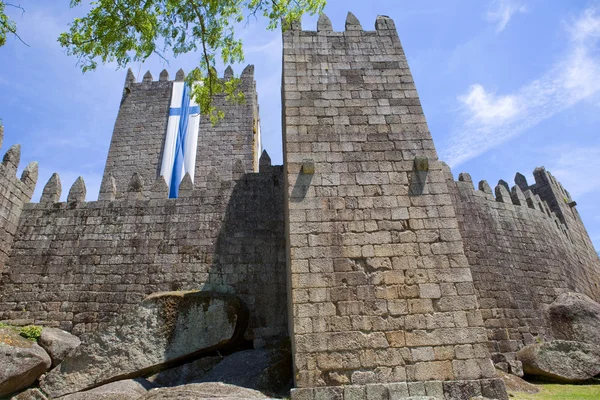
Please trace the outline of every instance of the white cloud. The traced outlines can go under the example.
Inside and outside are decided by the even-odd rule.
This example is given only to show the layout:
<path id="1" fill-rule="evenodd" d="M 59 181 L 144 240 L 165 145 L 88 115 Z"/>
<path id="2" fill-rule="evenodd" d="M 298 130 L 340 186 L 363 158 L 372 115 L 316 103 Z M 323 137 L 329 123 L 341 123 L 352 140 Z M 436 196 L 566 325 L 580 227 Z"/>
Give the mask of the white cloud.
<path id="1" fill-rule="evenodd" d="M 515 116 L 518 112 L 515 96 L 498 96 L 494 93 L 487 93 L 482 85 L 476 84 L 470 87 L 469 92 L 465 95 L 457 97 L 458 99 L 469 111 L 472 115 L 474 119 L 480 122 L 492 124 L 501 123 Z"/>
<path id="2" fill-rule="evenodd" d="M 496 31 L 498 33 L 504 30 L 514 15 L 518 13 L 523 13 L 527 12 L 527 8 L 525 4 L 519 1 L 513 0 L 494 0 L 491 4 L 486 15 L 487 20 L 497 24 Z"/>
<path id="3" fill-rule="evenodd" d="M 462 110 L 457 131 L 452 135 L 441 151 L 442 156 L 451 166 L 455 166 L 481 154 L 520 134 L 544 120 L 586 99 L 593 100 L 596 94 L 600 94 L 600 10 L 593 8 L 585 10 L 582 16 L 569 26 L 569 44 L 564 56 L 558 61 L 541 77 L 526 84 L 512 94 L 497 95 L 486 91 L 481 85 L 472 85 L 467 94 L 458 97 Z"/>

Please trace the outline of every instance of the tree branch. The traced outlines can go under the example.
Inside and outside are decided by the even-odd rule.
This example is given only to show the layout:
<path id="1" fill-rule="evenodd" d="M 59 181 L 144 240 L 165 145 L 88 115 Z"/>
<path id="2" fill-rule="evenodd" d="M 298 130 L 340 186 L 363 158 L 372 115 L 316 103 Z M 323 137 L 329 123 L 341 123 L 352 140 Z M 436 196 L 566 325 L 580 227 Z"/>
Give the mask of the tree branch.
<path id="1" fill-rule="evenodd" d="M 201 40 L 203 51 L 203 56 L 207 67 L 207 71 L 209 79 L 209 88 L 210 102 L 212 102 L 213 90 L 212 86 L 213 82 L 213 72 L 210 63 L 210 61 L 206 44 L 206 28 L 204 18 L 193 1 L 188 1 L 197 16 L 199 20 L 201 28 L 202 35 L 201 36 Z"/>

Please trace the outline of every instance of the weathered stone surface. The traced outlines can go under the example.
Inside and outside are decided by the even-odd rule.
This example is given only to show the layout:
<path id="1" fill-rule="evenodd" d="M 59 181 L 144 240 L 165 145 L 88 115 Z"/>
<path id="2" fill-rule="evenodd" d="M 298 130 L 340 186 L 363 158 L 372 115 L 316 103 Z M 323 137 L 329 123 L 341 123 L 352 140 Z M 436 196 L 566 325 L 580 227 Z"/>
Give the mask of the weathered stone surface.
<path id="1" fill-rule="evenodd" d="M 524 376 L 523 367 L 521 362 L 517 360 L 512 360 L 508 362 L 509 368 L 509 372 L 513 375 L 520 377 Z"/>
<path id="2" fill-rule="evenodd" d="M 177 367 L 166 369 L 148 378 L 149 381 L 160 386 L 175 386 L 190 383 L 199 380 L 205 375 L 216 365 L 224 359 L 220 356 L 213 356 L 211 357 L 204 357 Z"/>
<path id="3" fill-rule="evenodd" d="M 506 389 L 509 391 L 513 391 L 522 392 L 533 394 L 537 393 L 541 390 L 538 387 L 528 382 L 517 376 L 498 370 L 496 375 L 504 381 Z"/>
<path id="4" fill-rule="evenodd" d="M 525 374 L 539 376 L 555 381 L 562 382 L 575 382 L 588 380 L 600 373 L 600 347 L 582 342 L 566 341 L 557 340 L 557 341 L 529 345 L 520 350 L 517 354 L 517 358 L 522 362 Z"/>
<path id="5" fill-rule="evenodd" d="M 162 388 L 150 390 L 146 395 L 141 398 L 144 400 L 198 400 L 209 399 L 213 400 L 222 399 L 270 399 L 260 392 L 254 390 L 221 383 L 196 383 L 170 388 Z"/>
<path id="6" fill-rule="evenodd" d="M 147 391 L 156 387 L 157 386 L 144 379 L 129 379 L 127 380 L 117 381 L 91 389 L 87 391 L 67 395 L 60 398 L 62 400 L 136 400 L 143 396 Z"/>
<path id="7" fill-rule="evenodd" d="M 45 376 L 41 383 L 42 390 L 54 397 L 76 392 L 100 385 L 111 380 L 138 377 L 166 367 L 175 360 L 182 361 L 186 358 L 192 358 L 201 352 L 221 348 L 240 338 L 247 325 L 247 308 L 236 296 L 197 291 L 184 292 L 157 293 L 146 298 L 137 309 L 118 318 L 105 330 L 88 335 L 73 356 L 69 357 L 58 367 Z"/>
<path id="8" fill-rule="evenodd" d="M 292 386 L 292 368 L 291 351 L 287 349 L 257 349 L 237 352 L 228 356 L 209 372 L 196 382 L 221 382 L 237 386 L 258 390 L 264 393 L 275 396 L 282 396 L 288 393 Z"/>
<path id="9" fill-rule="evenodd" d="M 60 364 L 68 355 L 72 354 L 81 343 L 81 341 L 78 337 L 59 329 L 47 327 L 42 330 L 41 336 L 38 341 L 39 345 L 49 354 L 52 360 L 52 366 L 53 368 Z"/>
<path id="10" fill-rule="evenodd" d="M 167 199 L 168 187 L 160 193 L 144 192 L 151 198 L 138 204 L 123 200 L 65 204 L 28 204 L 20 226 L 16 198 L 4 199 L 0 192 L 0 202 L 15 208 L 6 215 L 10 222 L 3 220 L 5 214 L 0 212 L 0 225 L 8 229 L 13 223 L 18 241 L 12 246 L 10 267 L 0 285 L 0 320 L 25 320 L 25 324 L 34 323 L 32 309 L 36 319 L 57 323 L 58 327 L 78 335 L 97 329 L 98 325 L 134 308 L 147 294 L 158 291 L 203 289 L 236 294 L 249 306 L 253 317 L 246 333 L 246 339 L 268 341 L 287 336 L 285 256 L 285 230 L 283 210 L 282 167 L 276 166 L 261 174 L 248 174 L 237 184 L 224 189 L 221 181 L 214 183 L 214 187 L 197 189 L 191 198 Z M 52 303 L 40 307 L 40 292 Z M 3 235 L 0 235 L 0 264 L 4 253 Z M 74 265 L 87 271 L 72 274 Z M 116 231 L 119 235 L 118 246 L 114 246 Z M 65 251 L 48 251 L 48 246 Z M 68 221 L 68 225 L 61 225 L 60 221 Z M 58 285 L 67 278 L 69 283 Z M 200 179 L 197 173 L 195 183 Z"/>
<path id="11" fill-rule="evenodd" d="M 45 372 L 50 368 L 51 362 L 50 356 L 37 344 L 22 337 L 16 332 L 9 328 L 0 328 L 0 398 L 11 394 L 28 387 L 32 384 Z"/>
<path id="12" fill-rule="evenodd" d="M 29 389 L 11 398 L 11 400 L 47 400 L 47 397 L 38 389 Z"/>
<path id="13" fill-rule="evenodd" d="M 376 23 L 377 34 L 363 30 L 355 16 L 348 14 L 345 33 L 329 32 L 323 16 L 318 31 L 286 31 L 283 35 L 283 108 L 285 168 L 286 214 L 288 237 L 290 307 L 293 311 L 295 380 L 298 389 L 316 388 L 314 398 L 338 398 L 342 386 L 372 385 L 366 398 L 385 396 L 380 384 L 409 381 L 409 395 L 428 395 L 423 382 L 486 378 L 495 375 L 488 354 L 472 348 L 485 349 L 487 339 L 454 209 L 443 172 L 443 165 L 438 159 L 404 51 L 391 22 L 381 18 Z M 320 64 L 307 67 L 305 60 L 318 60 Z M 358 56 L 366 61 L 354 68 Z M 295 391 L 294 397 L 304 396 L 303 391 Z"/>
<path id="14" fill-rule="evenodd" d="M 447 180 L 458 219 L 459 229 L 463 242 L 484 323 L 488 330 L 489 346 L 492 353 L 500 352 L 508 355 L 515 352 L 523 346 L 535 343 L 537 338 L 545 340 L 570 338 L 553 335 L 552 323 L 546 310 L 556 299 L 557 294 L 570 290 L 586 294 L 596 301 L 600 300 L 600 262 L 579 215 L 568 206 L 569 195 L 555 179 L 544 168 L 534 171 L 535 183 L 529 186 L 522 175 L 515 179 L 527 202 L 523 203 L 519 191 L 515 189 L 519 202 L 498 202 L 480 191 L 472 190 L 463 183 L 454 181 L 454 177 L 450 175 Z M 520 375 L 520 366 L 507 359 L 508 369 L 515 374 Z M 487 185 L 481 185 L 487 194 Z M 502 192 L 506 185 L 499 185 Z"/>
<path id="15" fill-rule="evenodd" d="M 491 356 L 494 365 L 497 369 L 507 373 L 510 373 L 517 376 L 522 377 L 523 373 L 522 363 L 514 358 L 516 357 L 512 353 L 508 356 L 502 353 L 493 353 Z"/>
<path id="16" fill-rule="evenodd" d="M 600 345 L 600 305 L 587 296 L 579 293 L 569 292 L 560 295 L 550 306 L 548 310 L 549 320 L 554 338 L 557 339 L 571 341 L 577 341 Z"/>

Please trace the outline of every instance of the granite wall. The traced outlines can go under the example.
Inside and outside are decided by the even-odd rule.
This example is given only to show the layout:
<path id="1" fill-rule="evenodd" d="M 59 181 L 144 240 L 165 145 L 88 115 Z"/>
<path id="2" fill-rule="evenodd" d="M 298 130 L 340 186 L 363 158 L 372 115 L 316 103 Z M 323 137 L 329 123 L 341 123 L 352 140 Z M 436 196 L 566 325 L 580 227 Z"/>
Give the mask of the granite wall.
<path id="1" fill-rule="evenodd" d="M 260 173 L 237 174 L 233 180 L 223 181 L 214 169 L 207 176 L 206 188 L 194 188 L 188 178 L 181 183 L 179 199 L 167 199 L 167 188 L 162 178 L 152 185 L 143 187 L 135 176 L 121 200 L 82 202 L 81 183 L 72 188 L 67 202 L 59 203 L 56 194 L 60 187 L 56 180 L 49 182 L 40 203 L 25 205 L 18 226 L 11 256 L 0 281 L 0 319 L 20 324 L 32 323 L 55 326 L 78 333 L 94 329 L 101 323 L 137 304 L 147 294 L 161 291 L 201 289 L 238 294 L 248 305 L 251 311 L 250 329 L 246 337 L 258 344 L 287 335 L 283 207 L 283 180 L 281 167 L 272 167 L 266 163 Z"/>
<path id="2" fill-rule="evenodd" d="M 581 292 L 600 302 L 600 262 L 570 196 L 551 174 L 541 167 L 534 171 L 535 184 L 528 185 L 523 175 L 517 173 L 516 184 L 510 190 L 506 182 L 500 181 L 493 193 L 486 181 L 481 181 L 476 191 L 468 174 L 462 173 L 456 183 L 448 169 L 448 184 L 456 207 L 459 225 L 485 324 L 488 330 L 489 345 L 492 352 L 500 352 L 510 356 L 525 344 L 534 343 L 537 337 L 543 340 L 553 338 L 545 314 L 545 309 L 561 293 L 568 291 Z"/>
<path id="3" fill-rule="evenodd" d="M 19 180 L 16 175 L 20 160 L 20 145 L 13 145 L 5 154 L 0 165 L 0 272 L 1 274 L 9 257 L 14 236 L 17 230 L 19 220 L 23 206 L 30 201 L 38 178 L 38 168 L 37 163 L 31 163 L 24 170 Z M 4 127 L 0 125 L 0 149 L 2 146 L 4 131 Z"/>
<path id="4" fill-rule="evenodd" d="M 123 194 L 133 173 L 137 172 L 144 182 L 153 183 L 160 173 L 162 154 L 173 85 L 166 70 L 161 73 L 158 81 L 153 81 L 152 75 L 148 71 L 141 82 L 136 82 L 133 73 L 129 70 L 126 79 L 119 111 L 115 124 L 104 173 L 100 196 L 104 200 L 106 192 L 111 190 L 110 176 L 114 177 L 118 198 Z M 255 161 L 258 128 L 258 106 L 254 75 L 254 67 L 250 65 L 245 68 L 240 77 L 240 89 L 244 94 L 244 102 L 240 104 L 229 103 L 222 94 L 213 97 L 214 105 L 224 112 L 225 117 L 217 123 L 213 125 L 208 118 L 203 116 L 200 123 L 195 176 L 196 187 L 205 187 L 208 179 L 208 173 L 214 168 L 222 180 L 231 180 L 233 173 L 259 171 Z M 185 73 L 180 69 L 176 76 L 176 81 L 182 81 Z M 225 74 L 224 80 L 233 76 L 233 72 L 229 68 Z"/>
<path id="5" fill-rule="evenodd" d="M 374 31 L 364 31 L 355 16 L 348 14 L 345 32 L 334 32 L 328 17 L 321 15 L 316 31 L 303 31 L 297 23 L 283 35 L 283 110 L 287 247 L 289 275 L 290 329 L 292 333 L 296 387 L 292 399 L 330 398 L 335 399 L 380 398 L 427 395 L 451 399 L 482 395 L 494 398 L 507 398 L 502 381 L 491 379 L 495 374 L 486 345 L 487 339 L 453 205 L 409 68 L 392 19 L 378 16 Z"/>

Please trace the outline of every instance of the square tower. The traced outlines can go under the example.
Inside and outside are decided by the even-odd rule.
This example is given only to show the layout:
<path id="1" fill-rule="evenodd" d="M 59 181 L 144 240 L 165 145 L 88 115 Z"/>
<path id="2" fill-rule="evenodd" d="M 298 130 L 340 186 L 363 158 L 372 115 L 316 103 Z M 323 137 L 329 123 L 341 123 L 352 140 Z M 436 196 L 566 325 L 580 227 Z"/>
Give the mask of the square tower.
<path id="1" fill-rule="evenodd" d="M 374 31 L 364 31 L 354 15 L 348 14 L 345 32 L 334 32 L 328 18 L 321 14 L 316 31 L 303 31 L 297 23 L 284 33 L 283 76 L 284 154 L 290 331 L 292 338 L 296 386 L 291 399 L 321 399 L 396 398 L 425 395 L 449 399 L 464 399 L 479 395 L 499 399 L 507 398 L 502 380 L 497 380 L 486 346 L 487 339 L 453 205 L 407 62 L 392 19 L 378 16 Z"/>
<path id="2" fill-rule="evenodd" d="M 183 81 L 185 76 L 182 70 L 178 71 L 175 81 L 170 81 L 167 70 L 162 72 L 158 81 L 154 81 L 149 71 L 140 83 L 129 69 L 125 83 L 120 107 L 114 129 L 103 177 L 103 184 L 100 191 L 100 200 L 108 194 L 103 192 L 110 188 L 110 175 L 114 178 L 117 194 L 124 193 L 133 174 L 138 173 L 148 186 L 159 177 L 160 173 L 174 82 Z M 240 89 L 244 94 L 245 101 L 241 104 L 233 104 L 227 101 L 224 95 L 216 95 L 213 99 L 215 106 L 224 111 L 225 117 L 214 126 L 206 116 L 201 116 L 198 137 L 194 183 L 196 187 L 205 187 L 210 170 L 214 170 L 222 181 L 231 181 L 234 169 L 243 169 L 236 173 L 258 172 L 258 158 L 260 154 L 260 123 L 258 113 L 258 105 L 254 75 L 254 66 L 248 65 L 242 73 Z M 223 79 L 230 79 L 234 74 L 229 66 Z"/>

